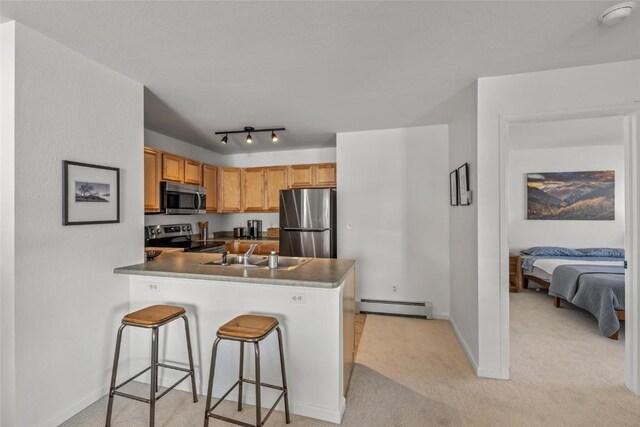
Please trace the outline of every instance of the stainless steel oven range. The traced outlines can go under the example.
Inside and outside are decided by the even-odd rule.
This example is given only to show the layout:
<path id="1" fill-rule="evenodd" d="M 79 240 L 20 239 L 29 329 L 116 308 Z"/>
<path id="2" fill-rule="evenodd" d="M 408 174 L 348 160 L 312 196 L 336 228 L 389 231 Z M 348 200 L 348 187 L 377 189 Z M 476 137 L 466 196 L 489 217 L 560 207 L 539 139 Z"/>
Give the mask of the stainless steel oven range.
<path id="1" fill-rule="evenodd" d="M 207 241 L 199 240 L 197 235 L 192 235 L 193 230 L 191 224 L 168 224 L 164 225 L 153 225 L 145 227 L 145 247 L 175 247 L 184 248 L 184 252 L 197 252 L 220 253 L 224 252 L 224 241 L 206 240 Z"/>

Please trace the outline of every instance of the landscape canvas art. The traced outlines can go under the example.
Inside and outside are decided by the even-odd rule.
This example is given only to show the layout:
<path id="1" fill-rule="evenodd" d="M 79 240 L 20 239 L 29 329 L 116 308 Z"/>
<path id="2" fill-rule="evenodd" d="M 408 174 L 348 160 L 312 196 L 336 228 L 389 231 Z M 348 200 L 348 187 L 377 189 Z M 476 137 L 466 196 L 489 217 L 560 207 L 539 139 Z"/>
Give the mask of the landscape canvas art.
<path id="1" fill-rule="evenodd" d="M 586 171 L 582 172 L 527 173 L 527 219 L 534 220 L 615 220 L 615 171 Z"/>

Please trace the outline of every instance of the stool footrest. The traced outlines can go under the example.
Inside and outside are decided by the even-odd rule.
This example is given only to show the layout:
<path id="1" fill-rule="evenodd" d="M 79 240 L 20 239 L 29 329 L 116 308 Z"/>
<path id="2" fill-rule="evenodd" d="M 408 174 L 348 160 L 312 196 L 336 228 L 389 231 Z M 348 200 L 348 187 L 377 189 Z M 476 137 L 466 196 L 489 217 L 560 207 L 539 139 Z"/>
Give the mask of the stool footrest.
<path id="1" fill-rule="evenodd" d="M 215 414 L 212 413 L 218 405 L 242 382 L 253 384 L 255 385 L 257 381 L 243 378 L 236 381 L 232 387 L 209 409 L 206 414 L 206 417 L 216 418 L 231 423 L 247 427 L 256 427 L 252 424 L 249 424 L 244 422 L 235 420 L 230 418 Z M 265 383 L 260 383 L 261 386 L 281 391 L 281 392 L 273 405 L 267 414 L 263 419 L 261 423 L 264 424 L 275 409 L 275 408 L 287 392 L 283 387 Z"/>
<path id="2" fill-rule="evenodd" d="M 132 377 L 128 379 L 119 385 L 113 388 L 111 393 L 118 396 L 125 397 L 136 400 L 146 403 L 150 403 L 150 399 L 147 399 L 127 393 L 121 392 L 117 390 L 135 379 L 150 370 L 152 367 L 151 365 Z M 181 378 L 155 398 L 155 401 L 159 400 L 162 397 L 191 375 L 191 371 L 187 369 L 169 365 L 158 363 L 157 366 L 180 371 L 186 372 L 186 375 Z"/>

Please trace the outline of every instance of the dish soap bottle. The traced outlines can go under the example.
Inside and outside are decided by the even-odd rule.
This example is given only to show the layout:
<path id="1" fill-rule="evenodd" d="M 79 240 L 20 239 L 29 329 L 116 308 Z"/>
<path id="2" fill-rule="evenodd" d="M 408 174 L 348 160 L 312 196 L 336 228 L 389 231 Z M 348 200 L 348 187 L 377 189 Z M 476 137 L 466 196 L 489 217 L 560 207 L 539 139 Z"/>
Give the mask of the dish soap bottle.
<path id="1" fill-rule="evenodd" d="M 268 265 L 269 269 L 277 269 L 278 267 L 278 256 L 274 249 L 273 248 L 268 257 Z"/>

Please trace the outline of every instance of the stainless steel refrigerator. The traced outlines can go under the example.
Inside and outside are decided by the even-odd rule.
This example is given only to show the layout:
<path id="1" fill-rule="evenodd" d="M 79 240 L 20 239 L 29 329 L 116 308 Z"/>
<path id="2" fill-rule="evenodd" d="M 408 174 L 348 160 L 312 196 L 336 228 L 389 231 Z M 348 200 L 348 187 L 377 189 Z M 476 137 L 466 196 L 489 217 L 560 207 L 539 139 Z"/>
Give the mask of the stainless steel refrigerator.
<path id="1" fill-rule="evenodd" d="M 280 255 L 287 256 L 327 258 L 336 258 L 336 189 L 290 189 L 280 191 L 280 224 L 279 245 Z"/>

